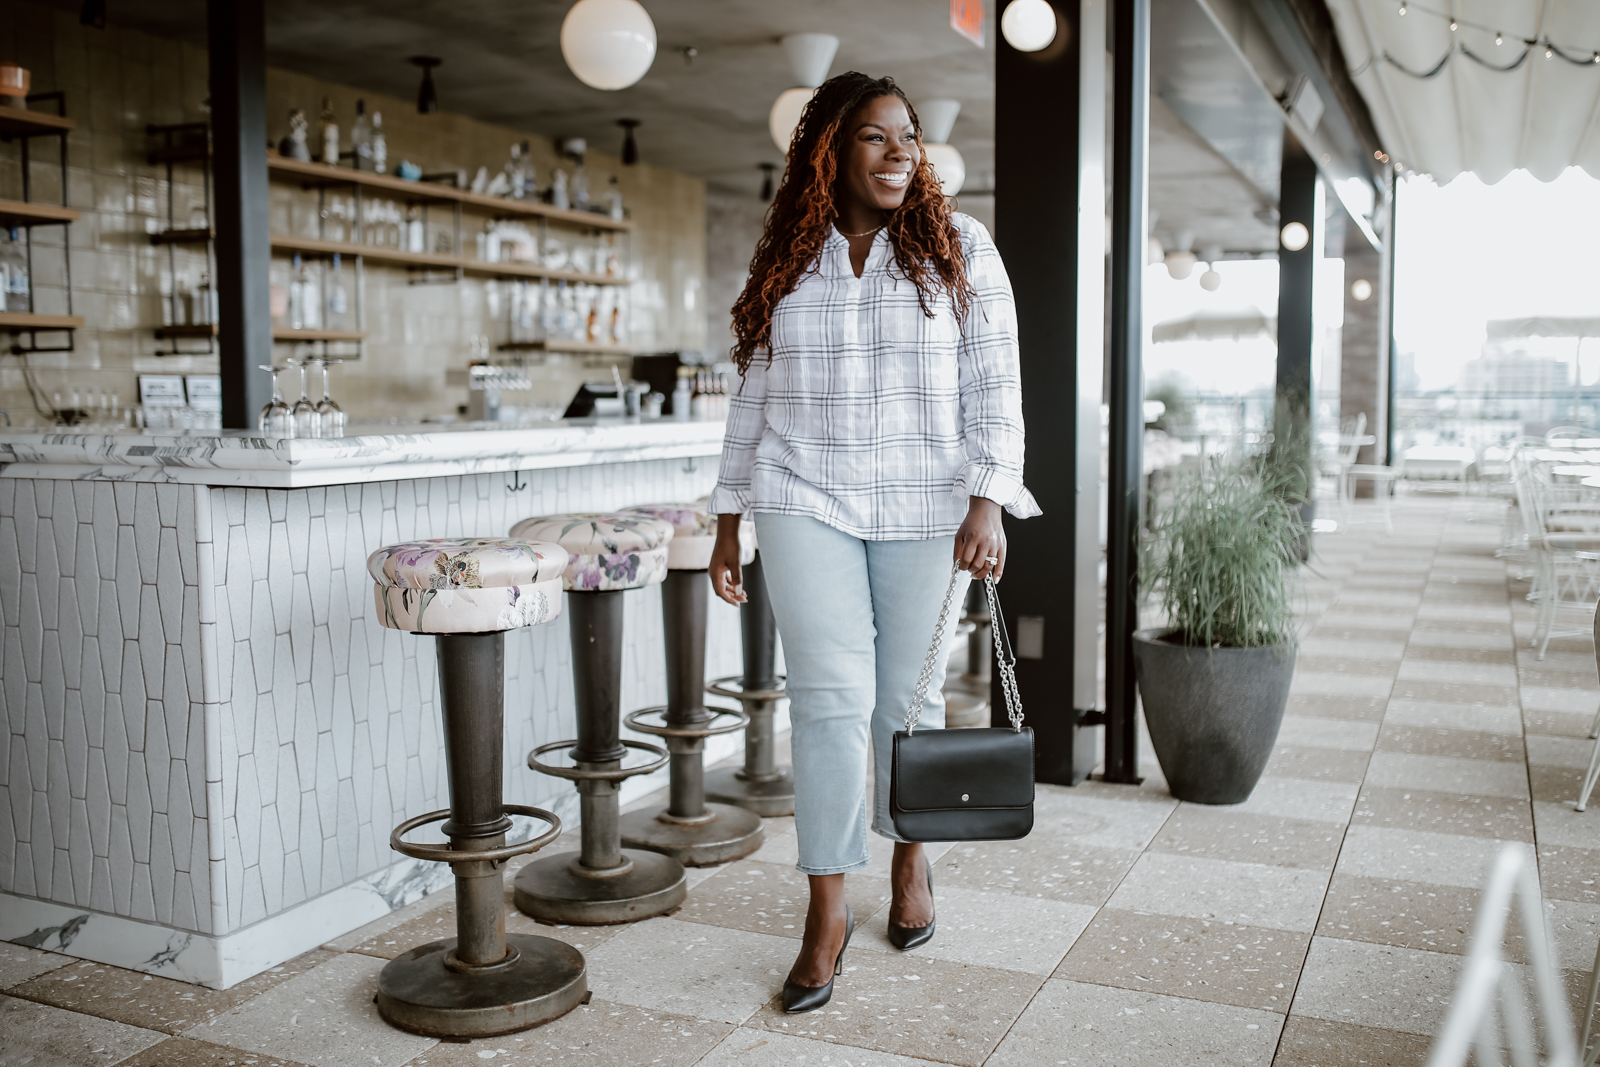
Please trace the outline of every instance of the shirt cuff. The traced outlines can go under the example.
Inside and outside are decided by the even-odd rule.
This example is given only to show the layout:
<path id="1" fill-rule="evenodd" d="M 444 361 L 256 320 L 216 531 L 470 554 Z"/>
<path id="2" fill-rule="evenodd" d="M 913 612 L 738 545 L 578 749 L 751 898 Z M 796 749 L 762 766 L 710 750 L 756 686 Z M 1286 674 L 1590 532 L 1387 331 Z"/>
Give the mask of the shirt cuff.
<path id="1" fill-rule="evenodd" d="M 710 495 L 706 509 L 713 514 L 737 514 L 742 515 L 748 512 L 750 507 L 750 493 L 748 489 L 738 490 L 718 484 Z"/>
<path id="2" fill-rule="evenodd" d="M 993 500 L 1019 520 L 1041 515 L 1042 511 L 1032 495 L 1018 478 L 995 470 L 968 463 L 962 470 L 954 486 L 954 495 L 960 498 L 975 496 Z"/>

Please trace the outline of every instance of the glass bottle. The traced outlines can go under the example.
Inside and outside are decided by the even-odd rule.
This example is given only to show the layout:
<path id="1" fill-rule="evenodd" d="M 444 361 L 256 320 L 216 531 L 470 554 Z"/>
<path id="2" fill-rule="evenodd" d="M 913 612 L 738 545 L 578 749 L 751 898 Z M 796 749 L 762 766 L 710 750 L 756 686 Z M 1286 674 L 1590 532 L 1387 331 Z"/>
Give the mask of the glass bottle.
<path id="1" fill-rule="evenodd" d="M 351 139 L 354 167 L 359 170 L 372 170 L 373 161 L 372 126 L 365 113 L 365 99 L 358 99 L 356 105 L 356 118 L 351 131 Z"/>
<path id="2" fill-rule="evenodd" d="M 297 253 L 292 260 L 292 270 L 290 282 L 287 315 L 289 329 L 297 330 L 305 328 L 305 307 L 302 257 Z"/>
<path id="3" fill-rule="evenodd" d="M 510 146 L 510 157 L 504 168 L 509 187 L 508 198 L 520 200 L 524 198 L 526 194 L 521 163 L 521 148 L 520 144 L 515 143 Z"/>
<path id="4" fill-rule="evenodd" d="M 298 269 L 302 305 L 301 310 L 301 319 L 304 329 L 315 330 L 321 327 L 322 314 L 321 287 L 316 273 L 307 265 L 301 264 Z"/>
<path id="5" fill-rule="evenodd" d="M 372 168 L 375 173 L 382 174 L 387 173 L 387 151 L 386 138 L 382 129 L 382 117 L 380 112 L 374 111 L 372 118 L 371 149 Z"/>
<path id="6" fill-rule="evenodd" d="M 340 152 L 339 128 L 334 115 L 331 98 L 324 97 L 322 103 L 319 139 L 321 146 L 321 159 L 325 164 L 337 166 L 339 162 Z"/>
<path id="7" fill-rule="evenodd" d="M 337 252 L 333 255 L 331 271 L 328 281 L 327 303 L 328 307 L 328 320 L 327 327 L 332 330 L 342 330 L 349 329 L 348 304 L 348 294 L 343 280 L 341 255 Z"/>
<path id="8" fill-rule="evenodd" d="M 530 140 L 523 140 L 521 144 L 521 172 L 523 192 L 521 198 L 530 199 L 537 199 L 536 171 L 531 161 L 530 148 Z"/>
<path id="9" fill-rule="evenodd" d="M 28 312 L 30 308 L 30 280 L 28 272 L 26 251 L 18 228 L 10 227 L 0 255 L 0 270 L 3 274 L 4 285 L 3 298 L 0 308 L 9 312 Z"/>

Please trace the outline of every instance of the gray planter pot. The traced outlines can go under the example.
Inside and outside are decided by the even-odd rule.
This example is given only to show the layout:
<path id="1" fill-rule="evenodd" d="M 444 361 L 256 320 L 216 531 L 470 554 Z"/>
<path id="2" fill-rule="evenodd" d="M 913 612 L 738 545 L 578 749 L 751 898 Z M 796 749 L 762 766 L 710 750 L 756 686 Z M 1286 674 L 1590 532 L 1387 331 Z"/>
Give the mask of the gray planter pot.
<path id="1" fill-rule="evenodd" d="M 1173 795 L 1183 800 L 1209 804 L 1237 804 L 1249 798 L 1273 751 L 1286 706 L 1295 660 L 1295 646 L 1207 649 L 1184 646 L 1163 640 L 1172 630 L 1143 630 L 1134 636 L 1135 665 L 1143 708 L 1153 746 Z"/>

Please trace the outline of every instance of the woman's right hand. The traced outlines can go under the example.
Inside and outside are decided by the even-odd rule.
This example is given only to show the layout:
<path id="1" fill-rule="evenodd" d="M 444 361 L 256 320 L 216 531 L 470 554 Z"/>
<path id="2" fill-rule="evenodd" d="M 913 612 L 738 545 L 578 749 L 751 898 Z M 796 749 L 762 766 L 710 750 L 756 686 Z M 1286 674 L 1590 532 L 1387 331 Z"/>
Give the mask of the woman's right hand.
<path id="1" fill-rule="evenodd" d="M 735 514 L 719 514 L 716 539 L 711 558 L 709 570 L 713 590 L 721 599 L 736 606 L 746 603 L 747 597 L 742 588 L 741 552 L 739 534 L 742 516 Z"/>

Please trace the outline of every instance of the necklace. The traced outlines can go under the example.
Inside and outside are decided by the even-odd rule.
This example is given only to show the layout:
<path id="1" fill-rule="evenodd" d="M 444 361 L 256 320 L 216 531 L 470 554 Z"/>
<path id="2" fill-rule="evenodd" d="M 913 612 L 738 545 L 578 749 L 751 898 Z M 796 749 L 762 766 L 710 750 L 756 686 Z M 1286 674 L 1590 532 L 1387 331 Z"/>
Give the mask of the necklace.
<path id="1" fill-rule="evenodd" d="M 874 234 L 883 228 L 885 224 L 879 224 L 879 225 L 861 233 L 847 233 L 840 231 L 841 235 L 851 239 L 855 239 L 869 236 Z"/>

